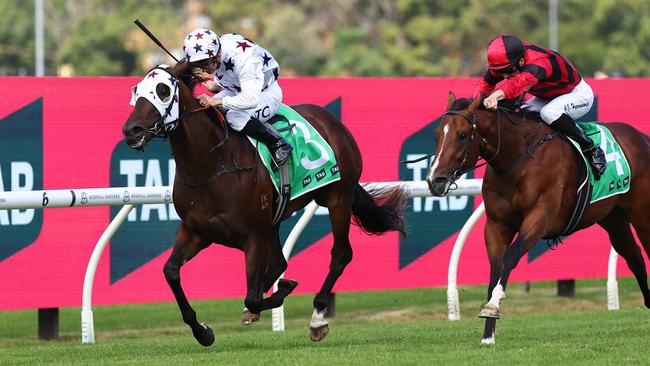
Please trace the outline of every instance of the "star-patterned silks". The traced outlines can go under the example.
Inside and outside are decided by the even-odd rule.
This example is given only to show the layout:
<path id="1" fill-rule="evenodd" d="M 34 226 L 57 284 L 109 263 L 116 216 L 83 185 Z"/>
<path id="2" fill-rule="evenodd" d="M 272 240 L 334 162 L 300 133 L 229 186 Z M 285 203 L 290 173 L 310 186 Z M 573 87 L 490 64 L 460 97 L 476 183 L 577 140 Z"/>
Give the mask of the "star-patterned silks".
<path id="1" fill-rule="evenodd" d="M 224 62 L 224 64 L 226 71 L 233 71 L 234 73 L 234 63 L 232 62 L 232 58 L 231 58 Z"/>
<path id="2" fill-rule="evenodd" d="M 146 76 L 150 78 L 154 78 L 158 73 L 154 70 L 150 72 L 150 73 Z"/>
<path id="3" fill-rule="evenodd" d="M 273 74 L 275 78 L 275 80 L 278 80 L 279 76 L 279 72 L 278 68 L 274 68 L 273 70 Z"/>
<path id="4" fill-rule="evenodd" d="M 237 42 L 237 44 L 236 48 L 240 48 L 241 46 L 242 52 L 245 52 L 247 48 L 251 48 L 253 47 L 246 42 Z"/>
<path id="5" fill-rule="evenodd" d="M 197 33 L 195 36 L 196 39 L 199 40 L 197 39 L 202 39 L 204 34 L 202 33 Z"/>
<path id="6" fill-rule="evenodd" d="M 193 47 L 195 51 L 196 52 L 202 51 L 202 46 L 198 44 L 197 44 Z"/>
<path id="7" fill-rule="evenodd" d="M 264 53 L 263 58 L 263 64 L 266 66 L 268 66 L 268 62 L 273 59 L 271 57 L 266 54 L 268 53 Z"/>

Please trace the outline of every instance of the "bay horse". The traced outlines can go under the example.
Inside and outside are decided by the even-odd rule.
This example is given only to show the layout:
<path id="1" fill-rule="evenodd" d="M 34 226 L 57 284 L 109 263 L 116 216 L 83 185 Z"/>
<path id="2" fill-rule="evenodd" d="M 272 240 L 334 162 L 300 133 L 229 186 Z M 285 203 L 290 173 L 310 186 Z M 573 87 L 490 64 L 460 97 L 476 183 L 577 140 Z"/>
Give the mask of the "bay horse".
<path id="1" fill-rule="evenodd" d="M 540 240 L 558 238 L 566 227 L 576 203 L 578 161 L 571 145 L 560 137 L 546 124 L 539 120 L 512 113 L 500 107 L 495 111 L 482 109 L 482 98 L 458 99 L 450 91 L 447 109 L 435 133 L 436 149 L 435 156 L 426 177 L 431 193 L 437 196 L 445 195 L 458 177 L 465 172 L 475 168 L 479 157 L 487 163 L 482 190 L 487 219 L 484 231 L 484 238 L 490 265 L 490 277 L 487 303 L 478 316 L 487 319 L 481 344 L 494 344 L 496 321 L 500 316 L 499 308 L 511 272 L 526 253 Z M 624 259 L 636 278 L 643 295 L 645 307 L 650 308 L 650 296 L 644 259 L 631 231 L 630 223 L 634 228 L 648 256 L 650 252 L 650 183 L 650 137 L 625 123 L 606 123 L 607 127 L 621 147 L 630 165 L 631 177 L 630 191 L 595 202 L 589 206 L 575 229 L 579 230 L 597 223 L 607 231 L 612 246 Z"/>
<path id="2" fill-rule="evenodd" d="M 230 130 L 217 110 L 202 108 L 192 94 L 193 84 L 187 63 L 179 63 L 173 67 L 153 69 L 157 73 L 163 73 L 173 84 L 160 83 L 147 93 L 156 94 L 159 101 L 167 101 L 165 116 L 146 97 L 139 97 L 122 129 L 125 142 L 132 148 L 143 149 L 148 141 L 155 137 L 168 137 L 176 164 L 176 172 L 173 190 L 173 203 L 181 221 L 176 233 L 172 252 L 164 267 L 164 274 L 178 304 L 184 322 L 189 325 L 196 340 L 205 347 L 214 343 L 214 332 L 207 325 L 199 322 L 181 286 L 180 267 L 212 243 L 217 243 L 244 251 L 247 291 L 244 301 L 246 308 L 255 313 L 282 305 L 284 299 L 297 285 L 297 281 L 281 280 L 278 291 L 267 298 L 263 297 L 288 266 L 282 253 L 279 232 L 279 224 L 272 225 L 273 204 L 277 195 L 268 172 L 262 164 L 255 147 L 243 134 Z M 359 183 L 362 167 L 362 159 L 359 148 L 349 130 L 335 117 L 320 106 L 304 104 L 292 107 L 316 129 L 331 146 L 339 167 L 341 179 L 289 201 L 281 219 L 286 219 L 294 212 L 304 207 L 312 200 L 328 209 L 333 235 L 329 272 L 313 302 L 314 308 L 310 325 L 310 339 L 320 341 L 328 334 L 329 327 L 324 315 L 334 285 L 352 259 L 352 247 L 348 238 L 351 220 L 369 234 L 381 234 L 395 229 L 405 235 L 402 209 L 405 203 L 407 192 L 400 188 L 366 191 Z M 168 124 L 163 123 L 174 103 L 178 103 L 178 120 Z"/>

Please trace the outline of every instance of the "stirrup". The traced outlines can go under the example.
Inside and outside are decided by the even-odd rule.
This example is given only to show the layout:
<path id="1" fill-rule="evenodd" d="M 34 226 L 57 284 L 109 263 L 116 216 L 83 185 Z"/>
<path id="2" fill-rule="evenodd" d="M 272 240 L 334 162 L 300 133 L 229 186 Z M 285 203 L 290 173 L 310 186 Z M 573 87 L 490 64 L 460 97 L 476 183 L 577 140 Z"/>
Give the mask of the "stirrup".
<path id="1" fill-rule="evenodd" d="M 605 171 L 607 166 L 607 163 L 605 158 L 604 153 L 600 147 L 595 146 L 594 148 L 590 149 L 589 154 L 589 164 L 593 170 L 595 179 L 598 180 L 601 178 Z"/>
<path id="2" fill-rule="evenodd" d="M 272 159 L 276 165 L 278 167 L 279 167 L 286 164 L 291 153 L 293 149 L 292 145 L 287 144 L 279 147 L 275 150 L 274 150 L 272 154 Z M 285 156 L 280 159 L 277 158 L 278 153 L 283 153 Z"/>

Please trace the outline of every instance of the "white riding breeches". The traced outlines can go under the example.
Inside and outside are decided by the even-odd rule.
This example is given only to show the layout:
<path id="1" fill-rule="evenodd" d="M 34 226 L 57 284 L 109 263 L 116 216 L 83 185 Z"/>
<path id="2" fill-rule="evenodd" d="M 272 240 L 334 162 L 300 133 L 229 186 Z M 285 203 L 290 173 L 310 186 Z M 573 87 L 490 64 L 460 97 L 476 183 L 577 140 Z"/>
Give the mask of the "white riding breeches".
<path id="1" fill-rule="evenodd" d="M 282 89 L 277 82 L 274 82 L 265 90 L 261 92 L 259 100 L 255 108 L 244 110 L 226 109 L 226 119 L 234 130 L 241 131 L 251 117 L 255 117 L 261 121 L 265 122 L 275 115 L 281 104 L 283 95 Z M 233 96 L 237 94 L 227 89 L 225 89 L 215 95 L 216 98 L 222 98 L 226 96 Z"/>
<path id="2" fill-rule="evenodd" d="M 539 112 L 543 121 L 550 124 L 557 120 L 563 114 L 568 114 L 574 121 L 585 115 L 592 107 L 594 99 L 594 94 L 590 86 L 582 79 L 571 92 L 559 96 L 553 99 L 549 100 L 536 97 L 532 98 L 522 105 L 522 109 Z"/>

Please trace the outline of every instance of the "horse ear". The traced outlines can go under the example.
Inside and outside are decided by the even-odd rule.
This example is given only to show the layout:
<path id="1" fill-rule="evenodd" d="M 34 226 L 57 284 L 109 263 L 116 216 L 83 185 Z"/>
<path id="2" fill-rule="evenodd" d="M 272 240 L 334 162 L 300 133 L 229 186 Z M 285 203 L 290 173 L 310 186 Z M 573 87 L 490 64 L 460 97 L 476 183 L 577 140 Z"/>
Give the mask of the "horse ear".
<path id="1" fill-rule="evenodd" d="M 185 74 L 186 71 L 189 65 L 189 63 L 185 58 L 178 62 L 177 64 L 170 68 L 170 70 L 173 74 L 173 75 L 177 76 Z"/>
<path id="2" fill-rule="evenodd" d="M 476 109 L 478 109 L 480 106 L 483 100 L 483 95 L 481 94 L 476 97 L 469 106 L 468 109 L 468 114 L 474 113 Z"/>
<path id="3" fill-rule="evenodd" d="M 456 99 L 456 97 L 454 93 L 450 89 L 448 96 L 448 101 L 447 110 L 451 110 L 450 109 Z"/>

